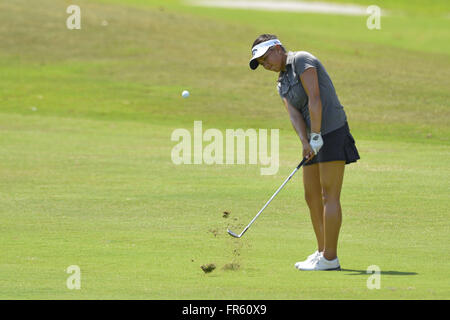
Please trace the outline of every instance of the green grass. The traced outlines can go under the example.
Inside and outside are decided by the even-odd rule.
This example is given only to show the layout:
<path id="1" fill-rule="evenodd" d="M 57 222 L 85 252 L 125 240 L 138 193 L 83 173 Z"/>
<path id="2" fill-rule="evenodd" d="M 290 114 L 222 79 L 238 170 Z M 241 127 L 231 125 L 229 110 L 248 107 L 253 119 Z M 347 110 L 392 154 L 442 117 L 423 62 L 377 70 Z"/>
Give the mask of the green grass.
<path id="1" fill-rule="evenodd" d="M 367 31 L 364 17 L 354 17 L 188 7 L 177 1 L 82 1 L 82 30 L 70 31 L 65 28 L 67 2 L 45 1 L 30 9 L 23 0 L 0 3 L 0 69 L 0 178 L 0 299 L 449 299 L 449 277 L 450 129 L 450 60 L 448 6 L 446 2 L 386 1 L 382 3 L 400 14 L 382 18 L 382 31 Z M 289 50 L 307 50 L 318 56 L 330 73 L 346 111 L 362 159 L 358 163 L 347 166 L 342 194 L 343 222 L 338 255 L 345 271 L 325 273 L 298 272 L 292 265 L 312 252 L 315 244 L 299 172 L 241 240 L 232 239 L 224 232 L 229 225 L 237 230 L 245 226 L 298 162 L 301 147 L 275 89 L 275 73 L 248 70 L 249 47 L 256 36 L 265 32 L 277 33 Z M 193 120 L 202 120 L 205 128 L 280 128 L 280 171 L 274 176 L 260 176 L 260 165 L 174 165 L 171 161 L 171 133 L 177 128 L 193 129 Z M 79 264 L 82 274 L 81 290 L 66 289 L 66 267 Z M 366 268 L 375 264 L 381 268 L 381 290 L 368 290 Z M 206 276 L 199 265 L 215 263 L 218 268 Z M 237 271 L 223 270 L 224 265 L 234 262 L 241 266 Z M 190 99 L 180 99 L 184 88 L 191 92 Z M 231 211 L 230 219 L 221 218 L 224 210 Z"/>

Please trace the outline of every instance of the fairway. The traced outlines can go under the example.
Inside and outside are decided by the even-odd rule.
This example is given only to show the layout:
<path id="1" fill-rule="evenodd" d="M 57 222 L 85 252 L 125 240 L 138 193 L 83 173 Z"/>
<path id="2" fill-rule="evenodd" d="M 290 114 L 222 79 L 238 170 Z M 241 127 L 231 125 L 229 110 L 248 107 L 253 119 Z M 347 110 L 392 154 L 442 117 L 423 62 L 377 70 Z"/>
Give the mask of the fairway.
<path id="1" fill-rule="evenodd" d="M 0 252 L 0 299 L 450 299 L 450 6 L 447 1 L 375 1 L 355 0 L 350 2 L 363 6 L 377 4 L 391 13 L 381 18 L 381 30 L 368 30 L 365 16 L 328 15 L 311 13 L 254 11 L 191 6 L 182 1 L 108 0 L 76 1 L 81 9 L 81 30 L 68 30 L 66 26 L 68 1 L 43 0 L 31 8 L 25 0 L 0 2 Z M 228 236 L 227 228 L 240 232 L 301 160 L 301 145 L 276 90 L 276 73 L 248 69 L 251 45 L 259 33 L 278 34 L 289 51 L 306 50 L 318 57 L 327 68 L 345 110 L 361 159 L 346 167 L 341 197 L 343 220 L 339 243 L 340 272 L 300 272 L 293 265 L 317 249 L 304 194 L 301 169 L 240 240 Z M 279 129 L 279 170 L 273 175 L 261 175 L 262 164 L 174 164 L 170 155 L 177 142 L 170 140 L 175 129 L 187 129 L 192 135 L 195 121 L 202 121 L 203 130 L 216 129 L 225 135 L 226 129 Z M 81 273 L 80 289 L 68 289 L 68 266 L 78 266 Z M 369 289 L 367 268 L 374 265 L 380 268 L 380 288 Z M 214 263 L 217 268 L 205 274 L 200 266 Z M 183 90 L 190 91 L 189 99 L 180 97 Z"/>

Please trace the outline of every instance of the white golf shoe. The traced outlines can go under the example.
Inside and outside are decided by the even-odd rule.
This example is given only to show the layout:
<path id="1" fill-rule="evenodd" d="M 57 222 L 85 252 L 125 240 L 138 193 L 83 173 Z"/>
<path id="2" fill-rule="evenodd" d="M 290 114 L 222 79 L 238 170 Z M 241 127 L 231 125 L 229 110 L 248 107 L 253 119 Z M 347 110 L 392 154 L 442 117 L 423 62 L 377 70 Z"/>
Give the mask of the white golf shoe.
<path id="1" fill-rule="evenodd" d="M 317 249 L 313 254 L 309 255 L 306 260 L 295 263 L 295 267 L 298 269 L 300 269 L 300 267 L 304 265 L 308 265 L 313 259 L 316 259 L 320 254 L 321 256 L 321 251 L 320 253 Z"/>
<path id="2" fill-rule="evenodd" d="M 324 257 L 322 253 L 321 254 L 312 259 L 309 263 L 305 263 L 300 265 L 298 268 L 299 270 L 308 271 L 323 271 L 340 270 L 340 265 L 339 261 L 337 257 L 333 260 L 328 260 Z"/>

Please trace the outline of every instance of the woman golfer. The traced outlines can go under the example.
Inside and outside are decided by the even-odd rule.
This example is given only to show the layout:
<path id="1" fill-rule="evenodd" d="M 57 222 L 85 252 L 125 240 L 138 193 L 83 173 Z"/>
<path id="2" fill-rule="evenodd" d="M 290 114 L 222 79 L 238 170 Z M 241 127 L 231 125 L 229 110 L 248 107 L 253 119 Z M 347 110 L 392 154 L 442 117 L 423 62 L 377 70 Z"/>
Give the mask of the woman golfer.
<path id="1" fill-rule="evenodd" d="M 275 35 L 263 34 L 256 39 L 252 46 L 252 58 L 249 63 L 252 70 L 256 69 L 260 64 L 267 70 L 279 72 L 277 88 L 288 112 L 293 126 L 299 137 L 303 146 L 303 154 L 308 160 L 303 167 L 303 180 L 305 195 L 318 245 L 317 251 L 309 256 L 305 261 L 297 262 L 294 266 L 300 270 L 340 270 L 340 264 L 337 255 L 337 246 L 342 217 L 340 201 L 340 194 L 343 180 L 345 164 L 355 162 L 360 158 L 348 125 L 346 115 L 336 93 L 332 82 L 322 63 L 313 55 L 305 51 L 287 52 Z"/>

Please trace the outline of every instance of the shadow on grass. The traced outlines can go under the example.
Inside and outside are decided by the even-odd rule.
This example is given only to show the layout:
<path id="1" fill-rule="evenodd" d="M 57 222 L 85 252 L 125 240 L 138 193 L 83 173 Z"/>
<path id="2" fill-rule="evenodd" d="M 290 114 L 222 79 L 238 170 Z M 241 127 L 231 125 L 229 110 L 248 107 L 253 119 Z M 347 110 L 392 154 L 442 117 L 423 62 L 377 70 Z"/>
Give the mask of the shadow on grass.
<path id="1" fill-rule="evenodd" d="M 383 275 L 405 276 L 408 275 L 417 275 L 417 273 L 415 272 L 410 272 L 390 271 L 380 271 L 380 274 Z M 371 272 L 367 273 L 367 270 L 362 270 L 344 269 L 342 267 L 341 272 L 353 272 L 346 275 L 365 275 L 365 276 L 373 274 L 373 272 Z"/>

